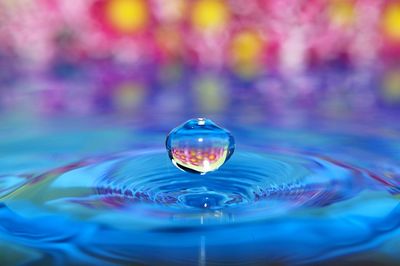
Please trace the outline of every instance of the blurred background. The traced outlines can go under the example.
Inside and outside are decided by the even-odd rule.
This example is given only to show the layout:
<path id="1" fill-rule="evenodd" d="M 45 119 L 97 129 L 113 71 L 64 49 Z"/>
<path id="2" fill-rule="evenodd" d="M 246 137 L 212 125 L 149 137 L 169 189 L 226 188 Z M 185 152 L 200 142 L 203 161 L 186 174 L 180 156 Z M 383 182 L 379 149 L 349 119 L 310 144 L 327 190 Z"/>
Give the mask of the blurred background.
<path id="1" fill-rule="evenodd" d="M 311 0 L 295 1 L 273 0 L 147 0 L 90 0 L 82 1 L 60 0 L 1 0 L 0 5 L 0 113 L 8 115 L 51 116 L 67 115 L 92 116 L 104 114 L 116 114 L 124 116 L 179 115 L 206 115 L 255 114 L 263 120 L 264 114 L 310 113 L 325 116 L 371 116 L 377 113 L 395 115 L 400 108 L 400 1 L 352 0 Z"/>
<path id="2" fill-rule="evenodd" d="M 228 264 L 232 258 L 232 265 L 271 263 L 275 264 L 362 265 L 400 265 L 400 0 L 0 0 L 0 265 L 21 264 L 27 265 L 180 264 L 185 265 Z M 168 132 L 187 119 L 205 116 L 231 131 L 236 143 L 235 155 L 221 171 L 206 177 L 178 174 L 165 153 L 165 138 Z M 219 135 L 206 132 L 212 143 L 220 145 Z M 184 136 L 182 143 L 189 146 L 189 137 Z"/>

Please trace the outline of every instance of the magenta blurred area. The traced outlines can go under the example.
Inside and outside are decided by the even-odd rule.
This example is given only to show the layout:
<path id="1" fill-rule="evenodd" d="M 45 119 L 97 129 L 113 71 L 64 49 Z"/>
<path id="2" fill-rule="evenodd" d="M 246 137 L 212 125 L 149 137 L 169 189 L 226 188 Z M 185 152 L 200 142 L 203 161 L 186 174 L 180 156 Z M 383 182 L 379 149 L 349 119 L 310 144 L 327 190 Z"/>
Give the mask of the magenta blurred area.
<path id="1" fill-rule="evenodd" d="M 352 0 L 312 0 L 294 1 L 272 0 L 167 0 L 90 0 L 82 1 L 60 0 L 1 0 L 0 5 L 0 113 L 10 115 L 26 114 L 45 117 L 63 114 L 84 115 L 108 114 L 143 115 L 148 113 L 177 114 L 228 114 L 252 112 L 261 115 L 269 113 L 306 112 L 334 115 L 352 114 L 369 115 L 380 112 L 397 113 L 400 108 L 400 1 Z"/>

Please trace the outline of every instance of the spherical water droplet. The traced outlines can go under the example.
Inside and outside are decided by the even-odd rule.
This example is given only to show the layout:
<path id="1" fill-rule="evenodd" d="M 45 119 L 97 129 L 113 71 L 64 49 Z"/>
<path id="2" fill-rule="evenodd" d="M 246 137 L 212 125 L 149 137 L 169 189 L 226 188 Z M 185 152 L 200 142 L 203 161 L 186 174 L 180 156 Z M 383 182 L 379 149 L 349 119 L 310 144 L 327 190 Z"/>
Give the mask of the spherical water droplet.
<path id="1" fill-rule="evenodd" d="M 193 173 L 204 174 L 216 170 L 226 162 L 230 158 L 234 151 L 235 147 L 234 139 L 230 132 L 216 125 L 215 123 L 208 119 L 202 118 L 198 118 L 189 120 L 171 131 L 168 135 L 166 141 L 166 146 L 170 158 L 175 166 L 182 170 Z"/>

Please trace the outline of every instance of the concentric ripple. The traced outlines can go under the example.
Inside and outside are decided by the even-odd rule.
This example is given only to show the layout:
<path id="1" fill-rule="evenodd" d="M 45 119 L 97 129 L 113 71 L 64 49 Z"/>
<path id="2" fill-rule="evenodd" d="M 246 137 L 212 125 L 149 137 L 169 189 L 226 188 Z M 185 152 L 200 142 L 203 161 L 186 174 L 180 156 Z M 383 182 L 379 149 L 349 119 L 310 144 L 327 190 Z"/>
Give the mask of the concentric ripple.
<path id="1" fill-rule="evenodd" d="M 362 188 L 359 180 L 355 178 L 352 172 L 324 160 L 310 157 L 300 157 L 285 155 L 259 154 L 246 152 L 238 153 L 226 167 L 221 168 L 218 172 L 209 174 L 205 176 L 195 176 L 172 169 L 164 154 L 160 151 L 126 158 L 119 161 L 104 174 L 95 185 L 98 194 L 102 195 L 109 201 L 127 204 L 134 202 L 141 202 L 161 205 L 174 208 L 215 209 L 237 208 L 244 204 L 248 208 L 258 202 L 263 201 L 266 206 L 271 206 L 278 201 L 282 204 L 280 208 L 305 205 L 326 205 L 343 198 L 350 197 Z"/>
<path id="2" fill-rule="evenodd" d="M 116 155 L 111 157 L 89 159 L 56 169 L 30 179 L 29 183 L 7 194 L 6 199 L 13 201 L 25 200 L 41 208 L 52 211 L 70 212 L 81 215 L 98 215 L 100 211 L 109 212 L 135 209 L 134 215 L 140 213 L 135 219 L 144 222 L 160 218 L 181 217 L 186 214 L 184 222 L 189 218 L 199 219 L 195 214 L 203 215 L 207 213 L 217 217 L 222 212 L 234 215 L 236 220 L 254 220 L 283 213 L 295 208 L 314 208 L 330 205 L 336 202 L 353 197 L 363 189 L 365 180 L 363 172 L 339 165 L 332 161 L 308 155 L 284 154 L 273 154 L 249 152 L 238 152 L 234 158 L 218 171 L 204 176 L 194 175 L 180 171 L 173 167 L 163 151 L 152 150 Z"/>

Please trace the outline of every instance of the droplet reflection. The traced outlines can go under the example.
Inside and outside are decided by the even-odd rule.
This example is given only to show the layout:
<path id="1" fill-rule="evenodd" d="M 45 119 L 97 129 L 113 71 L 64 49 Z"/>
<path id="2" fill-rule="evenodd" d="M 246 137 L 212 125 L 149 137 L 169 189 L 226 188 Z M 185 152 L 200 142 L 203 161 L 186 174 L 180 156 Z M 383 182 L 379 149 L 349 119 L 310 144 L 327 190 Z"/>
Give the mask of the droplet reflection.
<path id="1" fill-rule="evenodd" d="M 208 119 L 202 118 L 198 118 L 189 120 L 171 131 L 168 135 L 166 141 L 166 146 L 170 158 L 175 166 L 184 171 L 193 173 L 204 174 L 215 170 L 222 166 L 230 157 L 233 154 L 235 147 L 234 139 L 230 132 L 216 125 L 215 123 Z"/>

